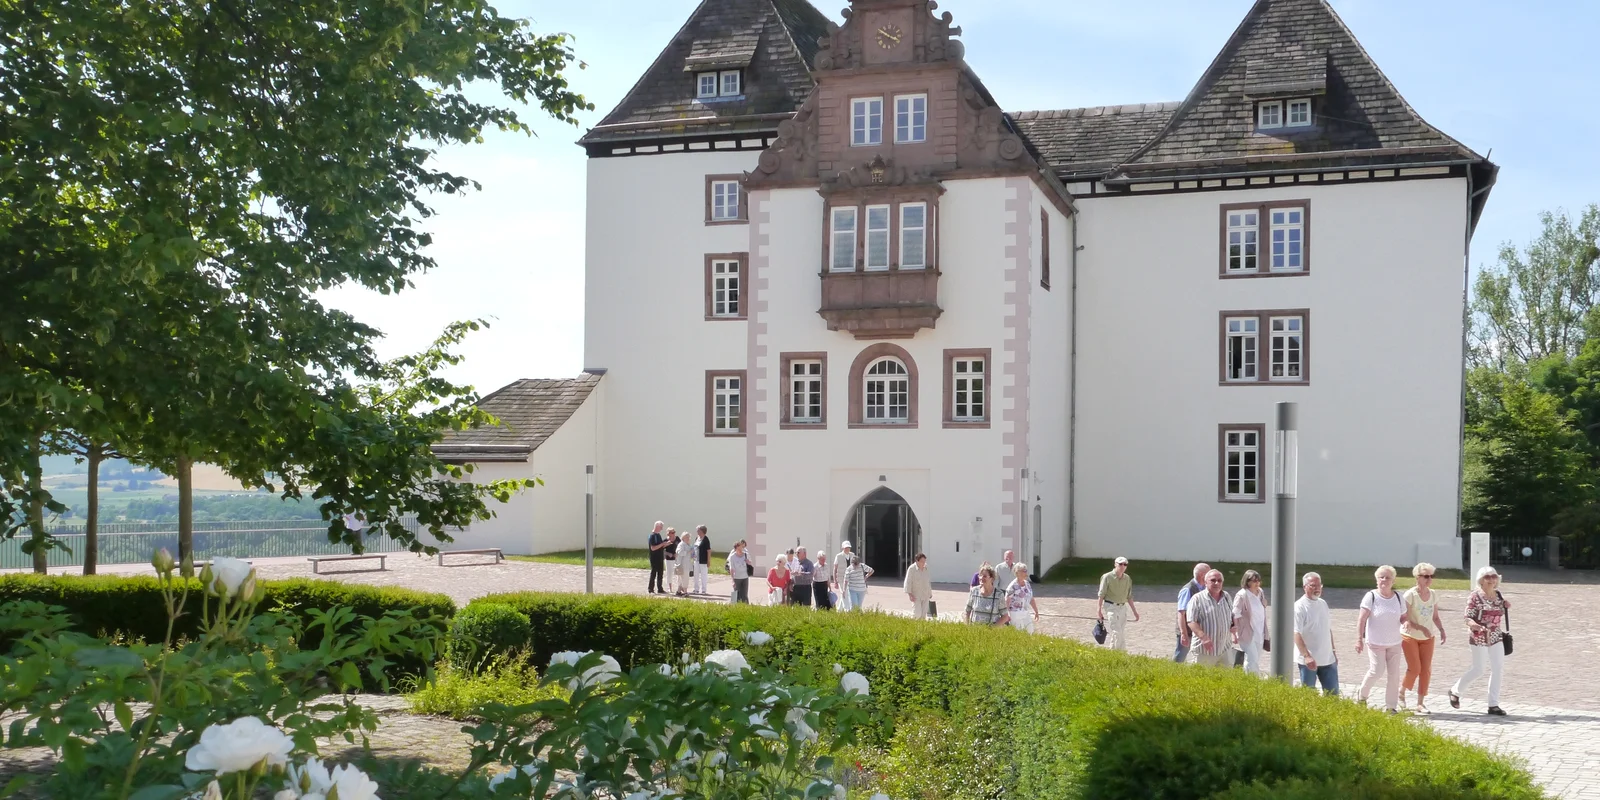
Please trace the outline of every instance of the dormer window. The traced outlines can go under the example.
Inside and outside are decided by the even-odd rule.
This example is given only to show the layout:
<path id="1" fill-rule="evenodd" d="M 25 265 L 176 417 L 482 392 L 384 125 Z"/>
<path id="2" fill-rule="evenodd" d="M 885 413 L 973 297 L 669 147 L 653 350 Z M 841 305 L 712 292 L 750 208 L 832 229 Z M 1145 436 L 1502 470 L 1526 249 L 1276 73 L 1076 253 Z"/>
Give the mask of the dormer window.
<path id="1" fill-rule="evenodd" d="M 702 100 L 723 97 L 735 97 L 740 95 L 742 91 L 742 75 L 739 69 L 711 71 L 697 73 L 697 98 Z"/>
<path id="2" fill-rule="evenodd" d="M 1301 99 L 1264 101 L 1257 104 L 1257 128 L 1262 130 L 1307 127 L 1312 124 L 1311 100 L 1306 98 Z"/>

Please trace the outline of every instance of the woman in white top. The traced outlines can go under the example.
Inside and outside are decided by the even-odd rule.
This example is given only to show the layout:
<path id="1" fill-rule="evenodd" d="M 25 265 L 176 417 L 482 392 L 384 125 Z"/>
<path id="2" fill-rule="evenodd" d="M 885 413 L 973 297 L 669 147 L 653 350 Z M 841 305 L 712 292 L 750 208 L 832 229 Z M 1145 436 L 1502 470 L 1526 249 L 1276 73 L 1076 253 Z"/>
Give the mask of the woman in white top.
<path id="1" fill-rule="evenodd" d="M 1027 567 L 1020 563 L 1015 566 L 1015 578 L 1006 589 L 1007 605 L 1008 613 L 1013 627 L 1030 633 L 1034 632 L 1039 613 L 1037 604 L 1031 584 Z"/>
<path id="2" fill-rule="evenodd" d="M 694 546 L 687 535 L 678 540 L 675 556 L 675 564 L 677 589 L 676 594 L 680 596 L 688 596 L 690 587 L 690 581 L 695 560 Z"/>
<path id="3" fill-rule="evenodd" d="M 1431 589 L 1436 567 L 1423 561 L 1414 566 L 1413 571 L 1416 585 L 1404 593 L 1406 615 L 1402 629 L 1402 644 L 1407 670 L 1398 701 L 1403 708 L 1406 701 L 1406 693 L 1416 686 L 1415 714 L 1426 715 L 1430 713 L 1424 705 L 1431 678 L 1431 662 L 1435 647 L 1433 630 L 1437 630 L 1437 644 L 1445 643 L 1445 631 L 1439 616 L 1437 606 L 1438 594 Z"/>
<path id="4" fill-rule="evenodd" d="M 1385 679 L 1385 711 L 1391 714 L 1397 713 L 1397 700 L 1403 673 L 1404 658 L 1402 644 L 1401 626 L 1406 612 L 1405 602 L 1393 588 L 1396 572 L 1394 566 L 1382 565 L 1375 572 L 1377 588 L 1363 598 L 1357 624 L 1357 654 L 1365 648 L 1369 659 L 1369 667 L 1358 693 L 1359 700 L 1365 704 L 1371 690 L 1378 680 Z"/>
<path id="5" fill-rule="evenodd" d="M 1268 634 L 1267 629 L 1268 618 L 1265 606 L 1265 595 L 1261 588 L 1262 577 L 1256 570 L 1245 570 L 1240 589 L 1233 600 L 1233 611 L 1235 620 L 1234 643 L 1244 658 L 1243 666 L 1247 674 L 1259 677 L 1261 673 L 1261 657 Z"/>

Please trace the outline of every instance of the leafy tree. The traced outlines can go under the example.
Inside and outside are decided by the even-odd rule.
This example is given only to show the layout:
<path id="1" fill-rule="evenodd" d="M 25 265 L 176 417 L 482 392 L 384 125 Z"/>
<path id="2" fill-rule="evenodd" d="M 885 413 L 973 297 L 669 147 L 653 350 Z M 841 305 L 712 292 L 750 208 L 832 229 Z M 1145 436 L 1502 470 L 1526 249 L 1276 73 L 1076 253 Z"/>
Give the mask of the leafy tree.
<path id="1" fill-rule="evenodd" d="M 1496 397 L 1496 411 L 1468 431 L 1464 521 L 1470 529 L 1508 535 L 1548 535 L 1558 513 L 1580 501 L 1592 488 L 1585 440 L 1571 425 L 1575 415 L 1563 408 L 1558 398 L 1537 391 L 1524 381 L 1502 378 Z"/>
<path id="2" fill-rule="evenodd" d="M 1584 318 L 1600 297 L 1600 205 L 1591 204 L 1576 223 L 1564 212 L 1541 212 L 1542 231 L 1532 244 L 1520 250 L 1508 242 L 1501 246 L 1497 267 L 1481 270 L 1475 282 L 1471 306 L 1471 357 L 1474 364 L 1504 369 L 1513 364 L 1525 364 L 1553 354 L 1575 355 L 1584 340 Z"/>

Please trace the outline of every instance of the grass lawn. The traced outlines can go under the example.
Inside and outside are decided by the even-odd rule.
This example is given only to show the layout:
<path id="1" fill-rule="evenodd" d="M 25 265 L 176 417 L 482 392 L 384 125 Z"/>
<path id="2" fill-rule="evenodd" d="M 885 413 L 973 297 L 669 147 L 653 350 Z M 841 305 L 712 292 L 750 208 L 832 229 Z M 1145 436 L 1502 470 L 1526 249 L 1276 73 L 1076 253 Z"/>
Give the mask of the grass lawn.
<path id="1" fill-rule="evenodd" d="M 1112 568 L 1112 558 L 1071 558 L 1059 562 L 1048 570 L 1042 579 L 1042 583 L 1083 584 L 1098 585 L 1100 577 Z M 1180 586 L 1191 578 L 1194 562 L 1130 560 L 1129 573 L 1138 585 Z M 1314 570 L 1322 576 L 1325 588 L 1374 588 L 1374 566 L 1341 566 L 1300 564 L 1297 568 L 1297 576 Z M 1270 586 L 1271 574 L 1270 564 L 1260 563 L 1209 562 L 1224 573 L 1226 588 L 1236 589 L 1244 569 L 1255 569 L 1263 575 L 1263 587 Z M 1461 570 L 1439 569 L 1433 587 L 1442 590 L 1470 590 L 1470 578 Z M 1408 569 L 1398 568 L 1396 588 L 1402 591 L 1415 585 Z"/>
<path id="2" fill-rule="evenodd" d="M 646 548 L 595 548 L 595 566 L 642 569 L 649 570 L 649 560 Z M 547 553 L 529 556 L 505 556 L 509 560 L 514 560 L 575 565 L 585 565 L 585 552 L 580 550 Z M 713 550 L 710 555 L 710 564 L 720 566 L 726 558 L 726 553 Z"/>

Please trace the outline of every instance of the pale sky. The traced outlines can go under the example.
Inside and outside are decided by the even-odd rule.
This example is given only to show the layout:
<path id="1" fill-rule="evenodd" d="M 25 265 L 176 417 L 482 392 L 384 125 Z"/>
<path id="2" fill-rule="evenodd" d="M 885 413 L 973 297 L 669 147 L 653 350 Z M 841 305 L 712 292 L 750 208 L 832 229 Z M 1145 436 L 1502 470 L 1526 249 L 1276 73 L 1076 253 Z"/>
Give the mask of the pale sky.
<path id="1" fill-rule="evenodd" d="M 1538 231 L 1538 211 L 1600 202 L 1600 91 L 1595 85 L 1600 3 L 1574 0 L 1334 0 L 1333 5 L 1374 59 L 1424 119 L 1501 165 L 1501 175 L 1473 241 L 1472 265 L 1492 263 L 1501 241 L 1523 243 Z M 527 111 L 524 116 L 540 134 L 537 138 L 489 133 L 485 143 L 440 153 L 443 167 L 481 182 L 481 193 L 435 200 L 438 215 L 427 221 L 438 269 L 415 279 L 416 288 L 392 297 L 349 288 L 327 293 L 326 301 L 387 332 L 378 350 L 385 358 L 420 350 L 451 320 L 490 317 L 494 327 L 468 338 L 461 350 L 468 358 L 449 375 L 486 393 L 517 379 L 571 377 L 586 366 L 583 361 L 585 156 L 574 143 L 582 132 Z M 963 30 L 967 61 L 1008 111 L 1183 100 L 1254 0 L 943 0 L 940 5 Z M 536 32 L 570 32 L 587 69 L 570 71 L 570 80 L 597 108 L 581 121 L 591 126 L 618 103 L 696 7 L 698 0 L 517 0 L 498 4 L 501 14 L 531 19 Z M 843 0 L 818 6 L 838 22 Z"/>

